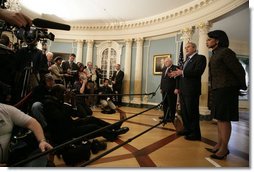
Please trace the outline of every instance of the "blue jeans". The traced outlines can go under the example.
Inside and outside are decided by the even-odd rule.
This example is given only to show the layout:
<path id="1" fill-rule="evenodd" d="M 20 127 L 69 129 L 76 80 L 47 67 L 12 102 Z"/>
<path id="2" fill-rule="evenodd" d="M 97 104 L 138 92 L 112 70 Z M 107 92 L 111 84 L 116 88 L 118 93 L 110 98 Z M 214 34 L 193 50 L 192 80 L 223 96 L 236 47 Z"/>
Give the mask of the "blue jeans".
<path id="1" fill-rule="evenodd" d="M 47 123 L 42 112 L 43 112 L 43 104 L 40 102 L 37 102 L 33 103 L 33 104 L 31 108 L 32 115 L 41 125 L 43 129 L 47 126 Z"/>

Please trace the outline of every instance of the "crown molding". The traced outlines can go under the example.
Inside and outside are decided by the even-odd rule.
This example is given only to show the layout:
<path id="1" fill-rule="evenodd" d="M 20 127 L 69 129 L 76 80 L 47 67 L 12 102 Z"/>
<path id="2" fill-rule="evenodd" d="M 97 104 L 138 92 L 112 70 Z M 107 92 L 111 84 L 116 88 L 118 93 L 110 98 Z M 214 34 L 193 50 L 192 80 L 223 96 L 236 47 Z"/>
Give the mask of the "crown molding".
<path id="1" fill-rule="evenodd" d="M 176 18 L 182 17 L 189 14 L 193 13 L 202 8 L 206 8 L 206 6 L 220 0 L 195 0 L 183 6 L 182 6 L 158 15 L 136 20 L 132 20 L 124 22 L 113 22 L 106 24 L 96 23 L 98 24 L 86 24 L 88 23 L 80 24 L 75 24 L 71 25 L 71 29 L 74 30 L 105 30 L 103 31 L 110 30 L 121 30 L 137 28 L 150 26 L 151 25 L 158 24 L 175 19 Z"/>
<path id="2" fill-rule="evenodd" d="M 200 23 L 208 22 L 220 17 L 241 6 L 248 2 L 248 0 L 196 0 L 180 7 L 158 15 L 138 20 L 124 22 L 105 24 L 95 24 L 91 25 L 87 24 L 71 25 L 71 30 L 70 32 L 54 30 L 54 33 L 56 33 L 57 37 L 71 39 L 80 39 L 109 40 L 115 39 L 116 40 L 129 38 L 144 37 L 142 38 L 156 36 L 180 31 L 187 27 L 196 26 Z"/>

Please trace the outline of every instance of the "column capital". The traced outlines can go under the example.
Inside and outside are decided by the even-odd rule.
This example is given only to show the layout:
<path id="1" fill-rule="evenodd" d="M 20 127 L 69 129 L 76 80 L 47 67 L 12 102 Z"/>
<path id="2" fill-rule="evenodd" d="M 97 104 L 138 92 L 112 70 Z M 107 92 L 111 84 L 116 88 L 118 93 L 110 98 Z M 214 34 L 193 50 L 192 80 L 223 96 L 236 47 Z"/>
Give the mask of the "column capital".
<path id="1" fill-rule="evenodd" d="M 207 34 L 209 30 L 212 26 L 213 25 L 209 22 L 201 22 L 196 26 L 197 28 L 198 30 L 199 28 L 199 32 L 202 33 Z"/>
<path id="2" fill-rule="evenodd" d="M 142 46 L 144 41 L 144 39 L 142 38 L 136 38 L 135 41 L 136 41 L 138 46 Z"/>
<path id="3" fill-rule="evenodd" d="M 86 43 L 89 45 L 93 45 L 94 41 L 95 40 L 86 40 Z"/>
<path id="4" fill-rule="evenodd" d="M 182 35 L 181 38 L 182 40 L 187 39 L 187 40 L 191 40 L 191 38 L 194 32 L 194 27 L 192 26 L 193 27 L 188 27 L 184 28 L 180 31 Z"/>
<path id="5" fill-rule="evenodd" d="M 131 39 L 126 39 L 124 40 L 126 44 L 126 46 L 131 46 L 132 44 L 133 39 L 129 38 Z"/>
<path id="6" fill-rule="evenodd" d="M 143 43 L 144 38 L 140 37 L 139 38 L 135 38 L 135 41 L 140 42 L 142 41 Z"/>
<path id="7" fill-rule="evenodd" d="M 80 43 L 84 43 L 84 40 L 78 39 L 80 40 L 75 40 L 75 42 Z"/>
<path id="8" fill-rule="evenodd" d="M 124 40 L 126 43 L 132 43 L 133 41 L 133 39 L 132 38 L 129 38 Z"/>

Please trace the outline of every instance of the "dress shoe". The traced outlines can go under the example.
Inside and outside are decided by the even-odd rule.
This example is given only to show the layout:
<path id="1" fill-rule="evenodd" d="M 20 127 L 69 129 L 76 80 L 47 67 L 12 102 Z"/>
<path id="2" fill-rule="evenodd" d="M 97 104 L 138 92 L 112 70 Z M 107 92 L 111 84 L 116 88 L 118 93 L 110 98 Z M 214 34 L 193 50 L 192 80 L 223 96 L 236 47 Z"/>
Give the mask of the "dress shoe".
<path id="1" fill-rule="evenodd" d="M 117 130 L 115 130 L 116 135 L 119 135 L 127 133 L 129 130 L 129 128 L 127 127 L 123 127 Z"/>
<path id="2" fill-rule="evenodd" d="M 205 148 L 206 150 L 212 153 L 214 153 L 218 152 L 219 149 L 215 150 L 214 150 L 211 148 Z"/>
<path id="3" fill-rule="evenodd" d="M 184 130 L 177 132 L 177 135 L 182 136 L 188 135 L 190 133 L 188 131 Z"/>
<path id="4" fill-rule="evenodd" d="M 104 150 L 107 148 L 107 144 L 105 142 L 101 142 L 95 139 L 92 141 L 91 148 L 91 150 L 93 154 L 97 154 L 99 151 Z"/>
<path id="5" fill-rule="evenodd" d="M 171 119 L 164 119 L 161 121 L 166 122 L 172 122 Z"/>
<path id="6" fill-rule="evenodd" d="M 227 156 L 230 152 L 229 153 L 229 149 L 226 154 L 222 156 L 219 156 L 215 154 L 210 155 L 211 158 L 221 160 L 227 157 Z"/>
<path id="7" fill-rule="evenodd" d="M 185 138 L 187 140 L 195 141 L 196 140 L 200 141 L 201 139 L 201 137 L 199 136 L 190 135 L 186 135 Z"/>

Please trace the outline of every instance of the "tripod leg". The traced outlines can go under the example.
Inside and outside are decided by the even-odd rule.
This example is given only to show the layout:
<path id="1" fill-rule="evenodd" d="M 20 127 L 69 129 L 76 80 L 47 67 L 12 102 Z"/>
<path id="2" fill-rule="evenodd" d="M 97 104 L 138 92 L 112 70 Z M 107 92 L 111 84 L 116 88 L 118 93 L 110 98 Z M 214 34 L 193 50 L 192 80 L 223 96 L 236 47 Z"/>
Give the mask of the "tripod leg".
<path id="1" fill-rule="evenodd" d="M 22 99 L 23 95 L 24 97 L 26 93 L 26 86 L 27 84 L 28 72 L 29 74 L 28 70 L 25 70 L 25 75 L 24 76 L 22 88 L 21 95 L 20 95 Z"/>

